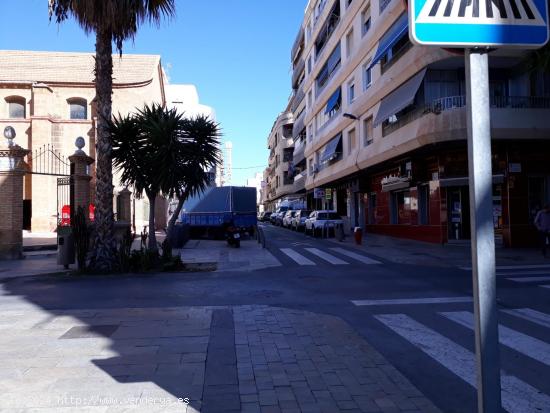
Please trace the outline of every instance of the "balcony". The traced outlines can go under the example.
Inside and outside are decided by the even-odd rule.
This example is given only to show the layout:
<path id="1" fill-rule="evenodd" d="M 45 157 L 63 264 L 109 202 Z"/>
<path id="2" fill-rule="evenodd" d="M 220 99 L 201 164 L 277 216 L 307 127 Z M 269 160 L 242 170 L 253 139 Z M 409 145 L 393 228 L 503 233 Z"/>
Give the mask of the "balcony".
<path id="1" fill-rule="evenodd" d="M 546 118 L 537 120 L 541 125 L 532 125 L 526 119 L 522 109 L 550 109 L 550 97 L 524 96 L 491 96 L 490 102 L 492 121 L 492 127 L 503 129 L 520 125 L 513 125 L 514 121 L 520 123 L 522 128 L 529 128 L 533 127 L 542 128 L 550 128 L 550 124 Z M 429 103 L 409 107 L 405 110 L 393 120 L 386 120 L 382 125 L 382 136 L 386 136 L 416 120 L 430 114 L 438 115 L 466 107 L 466 99 L 464 95 L 439 98 Z M 543 125 L 546 121 L 547 125 Z"/>

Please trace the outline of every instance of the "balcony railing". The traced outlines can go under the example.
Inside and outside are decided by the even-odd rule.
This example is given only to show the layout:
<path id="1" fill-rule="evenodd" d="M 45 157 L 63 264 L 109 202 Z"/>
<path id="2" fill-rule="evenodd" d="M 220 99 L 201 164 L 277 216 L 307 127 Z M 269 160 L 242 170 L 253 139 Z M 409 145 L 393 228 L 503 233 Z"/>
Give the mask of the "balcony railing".
<path id="1" fill-rule="evenodd" d="M 430 103 L 419 105 L 415 108 L 399 117 L 396 121 L 382 125 L 382 133 L 384 137 L 398 129 L 429 113 L 439 114 L 442 112 L 464 107 L 466 106 L 466 97 L 462 95 L 460 96 L 453 96 L 436 99 Z M 528 96 L 491 96 L 490 103 L 491 108 L 495 108 L 502 109 L 506 108 L 521 109 L 550 109 L 550 97 Z"/>

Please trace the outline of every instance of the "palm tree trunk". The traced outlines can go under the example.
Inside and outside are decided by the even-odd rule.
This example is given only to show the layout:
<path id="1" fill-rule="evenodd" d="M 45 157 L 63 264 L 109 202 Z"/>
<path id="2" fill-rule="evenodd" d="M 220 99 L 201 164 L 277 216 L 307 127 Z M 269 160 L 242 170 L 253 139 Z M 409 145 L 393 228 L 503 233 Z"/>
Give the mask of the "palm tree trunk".
<path id="1" fill-rule="evenodd" d="M 185 201 L 188 198 L 187 193 L 185 193 L 181 195 L 183 196 L 178 197 L 178 203 L 176 208 L 173 213 L 168 222 L 167 229 L 167 237 L 169 240 L 176 222 L 176 221 L 179 215 L 180 214 Z"/>
<path id="2" fill-rule="evenodd" d="M 176 208 L 169 220 L 167 225 L 166 236 L 166 241 L 162 248 L 168 248 L 171 252 L 173 247 L 171 242 L 173 234 L 175 223 L 181 211 L 185 201 L 188 197 L 188 192 L 183 192 L 185 193 L 178 197 L 178 203 Z"/>
<path id="3" fill-rule="evenodd" d="M 148 250 L 152 252 L 158 251 L 158 247 L 155 232 L 155 208 L 156 194 L 148 193 L 147 192 L 147 196 L 149 201 L 149 229 L 148 246 Z"/>
<path id="4" fill-rule="evenodd" d="M 91 263 L 94 269 L 101 272 L 110 272 L 115 268 L 116 246 L 114 238 L 113 202 L 112 147 L 108 126 L 112 116 L 112 34 L 110 30 L 98 27 L 96 31 L 95 83 L 96 89 L 97 108 L 96 167 L 96 190 L 95 227 L 96 233 Z"/>

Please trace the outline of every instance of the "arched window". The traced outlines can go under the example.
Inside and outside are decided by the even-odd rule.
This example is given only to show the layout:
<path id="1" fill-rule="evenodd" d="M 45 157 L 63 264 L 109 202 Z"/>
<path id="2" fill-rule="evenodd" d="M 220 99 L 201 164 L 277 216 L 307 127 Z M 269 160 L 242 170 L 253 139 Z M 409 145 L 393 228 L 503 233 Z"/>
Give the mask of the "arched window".
<path id="1" fill-rule="evenodd" d="M 87 102 L 85 99 L 77 98 L 72 98 L 68 100 L 70 115 L 70 119 L 79 120 L 87 120 Z"/>
<path id="2" fill-rule="evenodd" d="M 8 112 L 9 118 L 25 118 L 26 112 L 26 103 L 25 98 L 18 96 L 12 96 L 5 99 L 7 103 L 8 107 Z"/>

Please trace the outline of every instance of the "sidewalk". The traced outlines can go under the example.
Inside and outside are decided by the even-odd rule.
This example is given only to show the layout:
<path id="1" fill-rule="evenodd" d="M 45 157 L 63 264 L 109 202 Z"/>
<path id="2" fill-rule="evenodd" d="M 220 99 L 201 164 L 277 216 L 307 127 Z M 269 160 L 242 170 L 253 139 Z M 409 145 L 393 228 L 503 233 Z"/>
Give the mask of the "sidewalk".
<path id="1" fill-rule="evenodd" d="M 241 244 L 240 248 L 236 248 L 228 246 L 226 241 L 216 240 L 189 240 L 183 249 L 180 250 L 182 261 L 189 266 L 196 265 L 199 269 L 199 265 L 212 265 L 219 271 L 252 271 L 281 266 L 281 264 L 268 250 L 263 248 L 253 239 L 248 240 L 241 240 Z"/>
<path id="2" fill-rule="evenodd" d="M 252 413 L 269 412 L 290 413 L 383 412 L 436 413 L 440 411 L 380 354 L 340 318 L 311 312 L 257 305 L 247 306 L 200 307 L 114 308 L 46 311 L 33 303 L 21 300 L 0 304 L 3 316 L 0 325 L 0 357 L 3 367 L 0 376 L 0 411 L 12 413 L 82 412 L 95 413 L 125 412 Z"/>
<path id="3" fill-rule="evenodd" d="M 328 240 L 347 248 L 357 249 L 369 254 L 395 263 L 441 267 L 466 267 L 471 266 L 471 250 L 470 243 L 458 244 L 448 244 L 442 245 L 375 234 L 363 234 L 363 243 L 359 246 L 355 244 L 353 234 L 346 236 L 345 240 L 341 242 L 332 238 Z M 550 265 L 550 260 L 543 257 L 539 249 L 529 248 L 522 249 L 514 248 L 496 247 L 496 265 L 521 265 L 544 264 Z"/>

